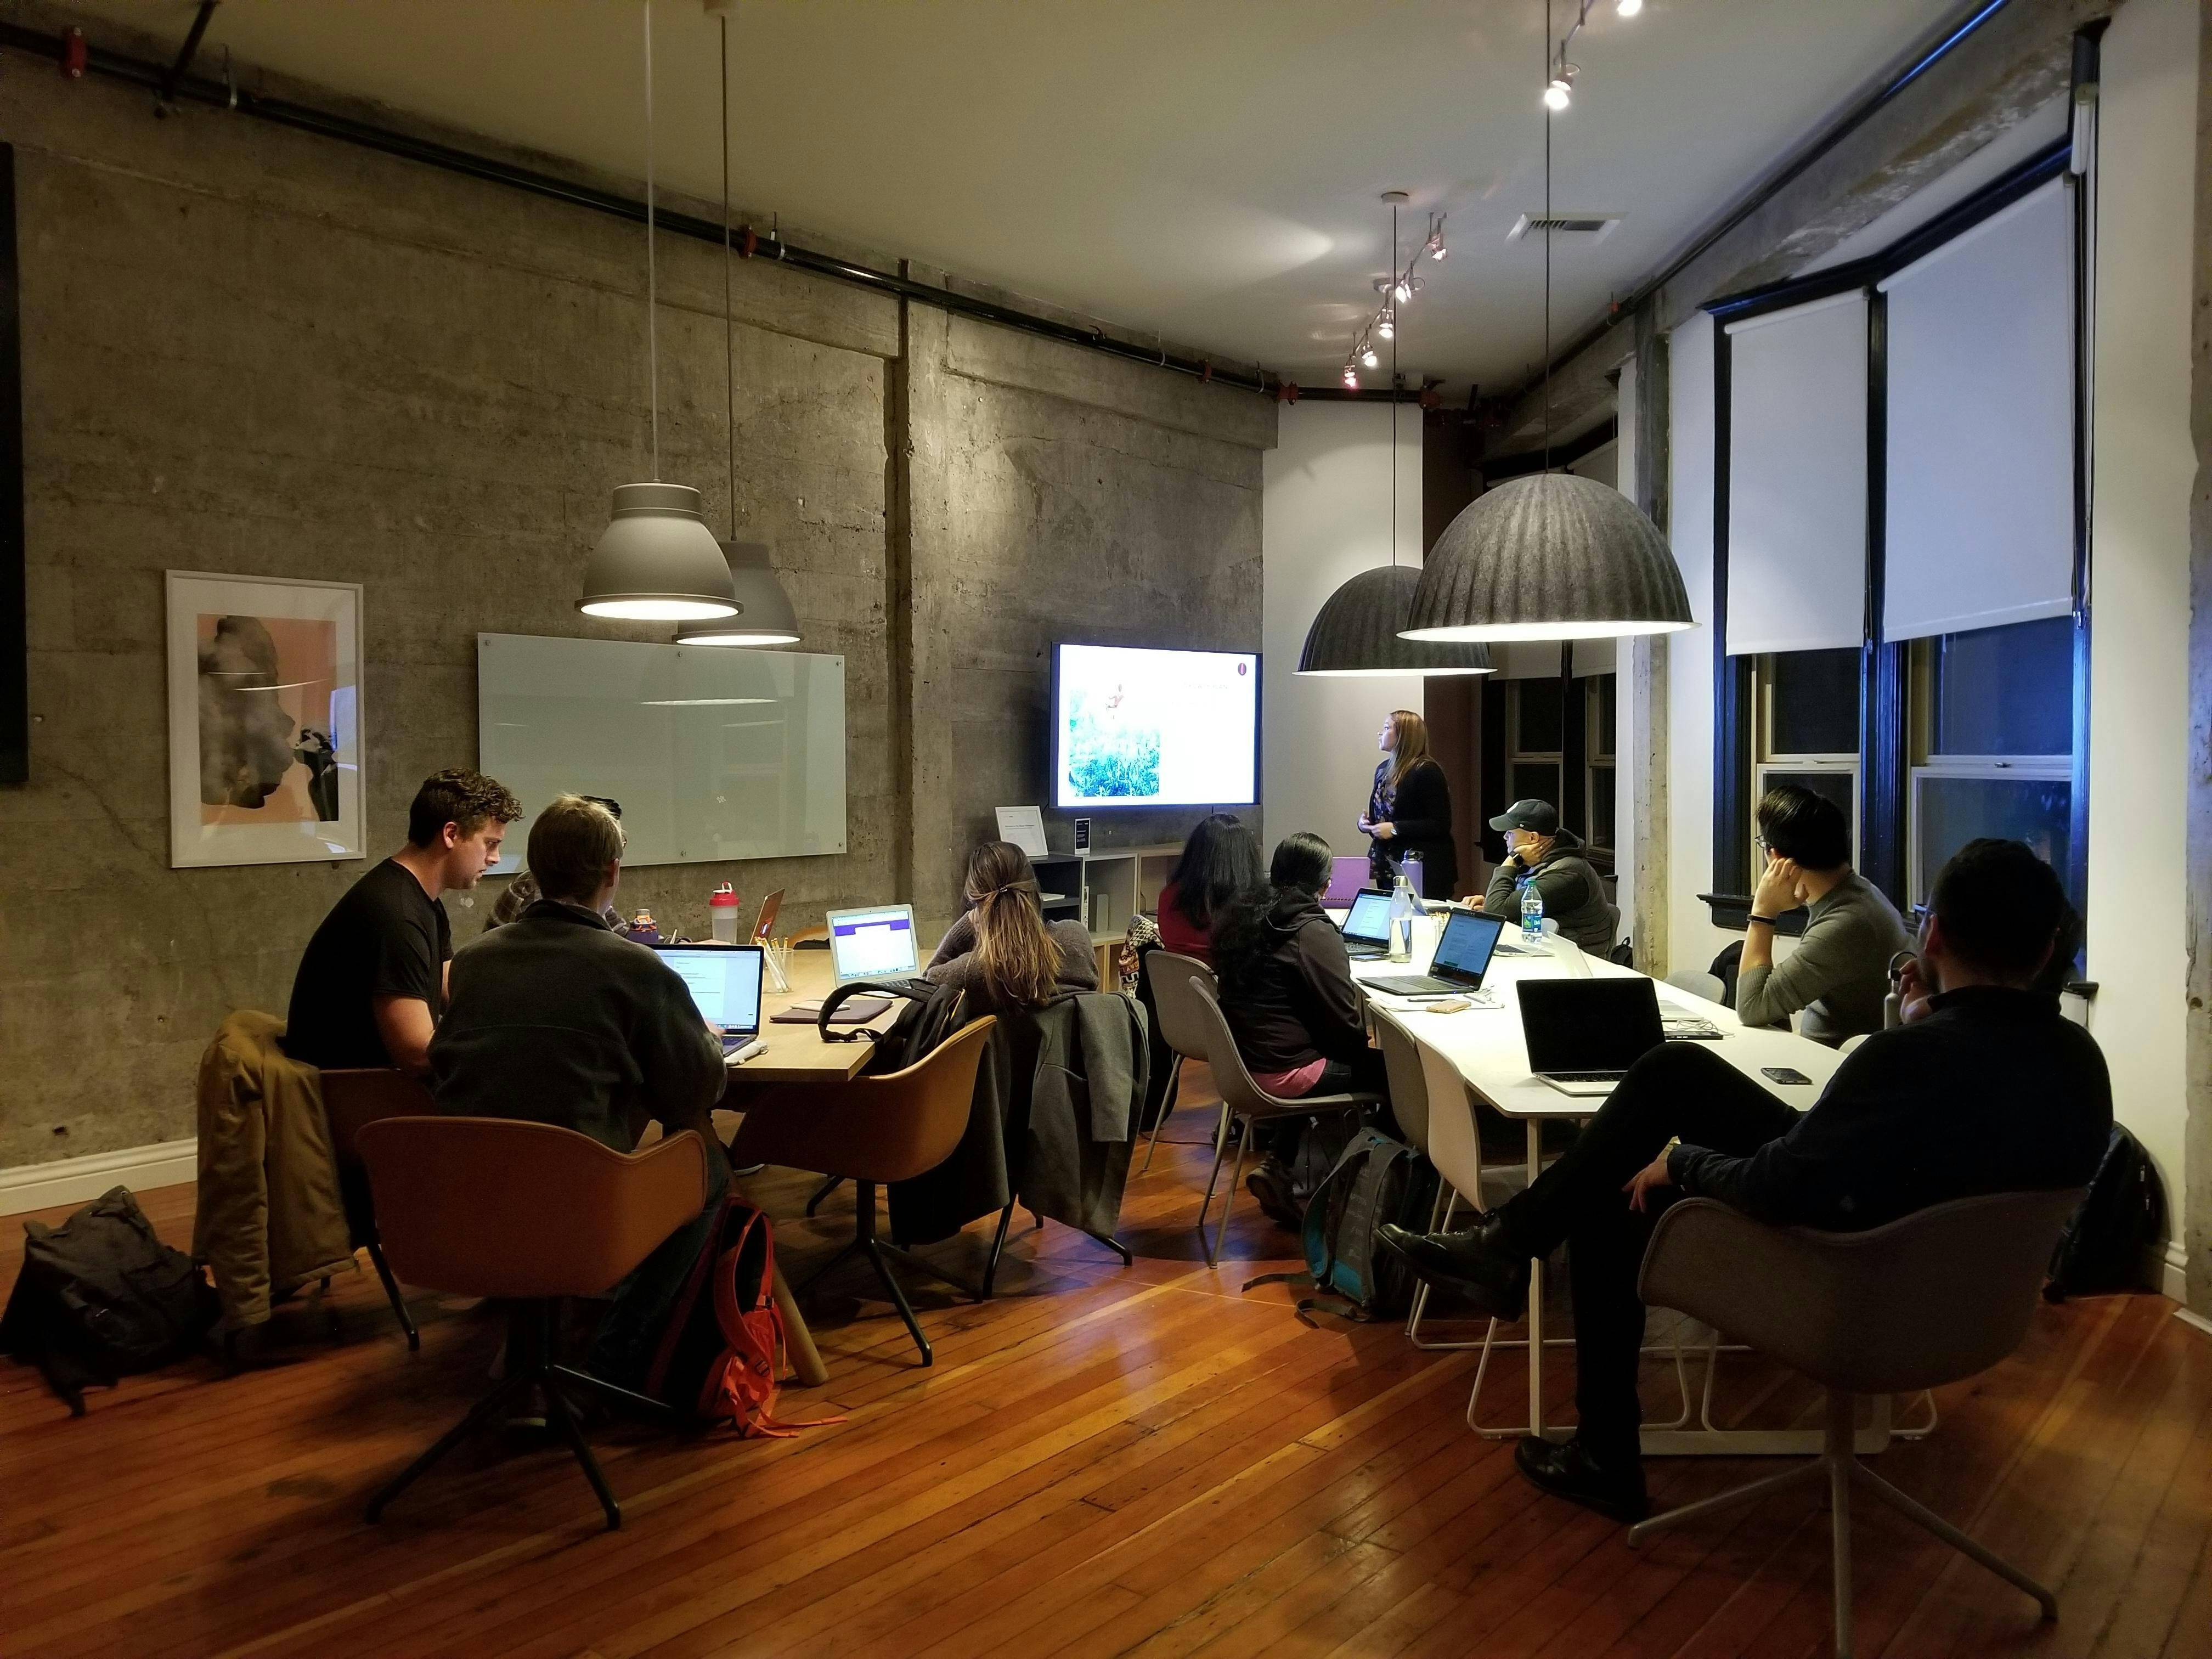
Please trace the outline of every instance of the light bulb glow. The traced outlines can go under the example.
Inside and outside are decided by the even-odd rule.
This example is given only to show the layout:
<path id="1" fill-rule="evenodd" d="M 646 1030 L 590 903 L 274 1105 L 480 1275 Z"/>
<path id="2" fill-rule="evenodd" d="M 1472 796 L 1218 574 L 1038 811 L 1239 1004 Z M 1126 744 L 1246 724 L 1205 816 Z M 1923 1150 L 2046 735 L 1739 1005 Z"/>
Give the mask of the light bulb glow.
<path id="1" fill-rule="evenodd" d="M 1441 242 L 1437 242 L 1431 250 L 1431 256 L 1433 260 L 1440 262 L 1446 258 L 1449 252 L 1448 247 Z"/>
<path id="2" fill-rule="evenodd" d="M 1624 18 L 1632 18 L 1640 14 L 1643 8 L 1644 0 L 1618 0 L 1617 11 L 1619 15 Z"/>
<path id="3" fill-rule="evenodd" d="M 1405 282 L 1401 281 L 1395 284 L 1392 291 L 1394 298 L 1400 302 L 1403 302 L 1412 298 L 1412 291 Z"/>
<path id="4" fill-rule="evenodd" d="M 1363 366 L 1370 368 L 1377 367 L 1379 363 L 1379 356 L 1371 347 L 1362 352 L 1361 362 Z"/>
<path id="5" fill-rule="evenodd" d="M 1358 383 L 1358 376 L 1354 370 L 1347 367 L 1344 373 L 1343 378 L 1345 385 L 1348 387 L 1357 389 Z"/>
<path id="6" fill-rule="evenodd" d="M 1568 83 L 1563 79 L 1554 79 L 1547 87 L 1543 95 L 1543 102 L 1547 108 L 1555 112 L 1568 109 L 1571 100 L 1571 94 Z"/>
<path id="7" fill-rule="evenodd" d="M 1376 328 L 1377 335 L 1383 339 L 1392 339 L 1395 336 L 1395 319 L 1387 313 L 1376 322 Z"/>

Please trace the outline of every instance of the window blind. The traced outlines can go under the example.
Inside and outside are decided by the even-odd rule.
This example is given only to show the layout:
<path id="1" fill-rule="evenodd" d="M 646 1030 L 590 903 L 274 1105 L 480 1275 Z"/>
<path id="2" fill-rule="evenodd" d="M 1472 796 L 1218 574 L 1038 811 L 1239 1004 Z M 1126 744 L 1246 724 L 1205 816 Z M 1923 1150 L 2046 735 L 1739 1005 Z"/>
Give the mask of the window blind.
<path id="1" fill-rule="evenodd" d="M 1887 430 L 1883 630 L 1892 641 L 2069 614 L 2072 607 L 2074 560 L 2074 334 L 2072 203 L 2063 178 L 2043 186 L 1881 284 L 1887 297 Z"/>
<path id="2" fill-rule="evenodd" d="M 1868 304 L 1864 293 L 1853 291 L 1730 325 L 1727 650 L 1734 655 L 1858 646 L 1864 635 L 1867 532 Z"/>

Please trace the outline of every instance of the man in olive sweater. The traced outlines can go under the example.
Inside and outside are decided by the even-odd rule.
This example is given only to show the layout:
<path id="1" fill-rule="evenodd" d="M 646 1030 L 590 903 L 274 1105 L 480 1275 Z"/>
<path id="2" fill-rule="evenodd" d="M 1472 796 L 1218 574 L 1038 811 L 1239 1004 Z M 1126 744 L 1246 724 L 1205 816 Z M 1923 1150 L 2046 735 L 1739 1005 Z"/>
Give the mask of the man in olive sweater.
<path id="1" fill-rule="evenodd" d="M 1583 854 L 1581 838 L 1561 826 L 1555 806 L 1531 798 L 1515 802 L 1504 812 L 1488 820 L 1491 828 L 1506 834 L 1510 854 L 1493 873 L 1480 907 L 1486 913 L 1503 916 L 1510 927 L 1519 923 L 1519 885 L 1524 878 L 1534 886 L 1542 903 L 1544 917 L 1557 921 L 1559 933 L 1585 951 L 1602 957 L 1612 951 L 1618 919 L 1595 869 Z"/>
<path id="2" fill-rule="evenodd" d="M 1566 1444 L 1524 1438 L 1516 1464 L 1535 1486 L 1618 1519 L 1634 1522 L 1645 1513 L 1636 1377 L 1645 1322 L 1637 1274 L 1659 1212 L 1680 1196 L 1711 1196 L 1768 1224 L 1847 1231 L 1871 1229 L 1949 1200 L 1997 1192 L 2058 1189 L 2087 1184 L 2109 1138 L 2112 1107 L 2107 1069 L 2094 1038 L 2060 1014 L 2057 994 L 2034 989 L 2068 910 L 2057 876 L 2020 842 L 1980 840 L 1962 849 L 1938 876 L 1917 957 L 1904 969 L 1904 1025 L 1873 1035 L 1842 1063 L 1817 1103 L 1802 1115 L 1703 1043 L 1663 1043 L 1637 1062 L 1568 1151 L 1528 1188 L 1462 1232 L 1421 1235 L 1386 1223 L 1377 1231 L 1425 1277 L 1454 1285 L 1483 1312 L 1516 1320 L 1524 1308 L 1532 1260 L 1568 1243 L 1577 1320 L 1578 1433 Z"/>

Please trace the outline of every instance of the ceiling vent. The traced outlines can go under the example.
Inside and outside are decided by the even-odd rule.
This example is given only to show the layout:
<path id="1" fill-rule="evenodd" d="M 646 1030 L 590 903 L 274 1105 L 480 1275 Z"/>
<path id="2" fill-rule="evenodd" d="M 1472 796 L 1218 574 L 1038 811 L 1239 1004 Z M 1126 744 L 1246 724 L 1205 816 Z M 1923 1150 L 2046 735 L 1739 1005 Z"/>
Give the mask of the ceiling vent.
<path id="1" fill-rule="evenodd" d="M 1508 241 L 1516 241 L 1532 234 L 1540 236 L 1547 229 L 1556 234 L 1571 234 L 1596 242 L 1605 240 L 1621 222 L 1622 215 L 1559 210 L 1549 213 L 1523 213 L 1508 234 Z"/>

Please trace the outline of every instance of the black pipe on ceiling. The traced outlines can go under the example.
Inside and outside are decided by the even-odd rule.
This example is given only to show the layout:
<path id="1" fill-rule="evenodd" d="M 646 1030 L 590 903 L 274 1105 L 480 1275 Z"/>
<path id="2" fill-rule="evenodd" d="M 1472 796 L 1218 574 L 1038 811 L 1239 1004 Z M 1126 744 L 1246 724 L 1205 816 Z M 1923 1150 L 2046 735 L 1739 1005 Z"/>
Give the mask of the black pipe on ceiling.
<path id="1" fill-rule="evenodd" d="M 85 53 L 86 71 L 150 90 L 167 99 L 198 103 L 642 224 L 647 215 L 644 202 L 366 122 L 199 77 L 171 78 L 168 68 L 104 49 L 88 46 Z M 1284 382 L 1264 370 L 1238 373 L 1202 359 L 1187 357 L 860 264 L 737 226 L 731 234 L 757 248 L 756 257 L 770 258 L 813 274 L 973 319 L 1239 390 L 1275 396 Z M 0 45 L 61 64 L 69 48 L 63 36 L 0 22 Z M 655 222 L 661 229 L 720 246 L 726 234 L 720 223 L 656 207 Z"/>

